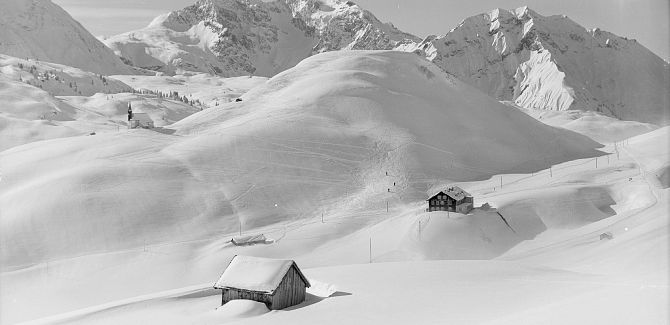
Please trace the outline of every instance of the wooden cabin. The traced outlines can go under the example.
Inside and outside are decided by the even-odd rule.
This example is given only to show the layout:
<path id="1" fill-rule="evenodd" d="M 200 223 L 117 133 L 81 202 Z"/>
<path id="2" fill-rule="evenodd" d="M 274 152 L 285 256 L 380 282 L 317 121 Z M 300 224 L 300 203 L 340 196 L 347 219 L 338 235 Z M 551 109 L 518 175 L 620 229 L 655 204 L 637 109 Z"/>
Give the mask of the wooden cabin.
<path id="1" fill-rule="evenodd" d="M 439 192 L 427 200 L 429 204 L 428 212 L 437 211 L 446 211 L 462 213 L 464 214 L 470 212 L 473 208 L 473 196 L 458 186 L 452 186 Z"/>
<path id="2" fill-rule="evenodd" d="M 242 299 L 257 301 L 263 303 L 271 310 L 282 309 L 302 303 L 305 299 L 306 293 L 306 288 L 310 287 L 310 283 L 293 260 L 281 260 L 235 255 L 219 279 L 215 284 L 213 288 L 222 290 L 222 306 L 231 300 Z"/>

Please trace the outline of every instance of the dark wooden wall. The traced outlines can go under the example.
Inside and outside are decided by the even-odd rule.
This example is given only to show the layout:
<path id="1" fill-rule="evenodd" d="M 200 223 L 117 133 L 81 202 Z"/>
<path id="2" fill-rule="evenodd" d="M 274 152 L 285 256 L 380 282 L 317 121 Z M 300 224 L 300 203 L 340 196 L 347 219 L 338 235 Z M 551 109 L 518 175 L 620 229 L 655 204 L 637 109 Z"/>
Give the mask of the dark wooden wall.
<path id="1" fill-rule="evenodd" d="M 306 285 L 293 265 L 284 277 L 273 295 L 258 292 L 236 289 L 222 289 L 222 305 L 232 300 L 241 299 L 251 300 L 265 303 L 268 308 L 272 310 L 282 309 L 302 303 L 305 299 Z"/>
<path id="2" fill-rule="evenodd" d="M 222 305 L 232 300 L 241 299 L 251 300 L 260 302 L 264 303 L 270 308 L 272 302 L 272 298 L 269 294 L 251 291 L 235 289 L 222 289 Z"/>
<path id="3" fill-rule="evenodd" d="M 304 282 L 298 273 L 298 272 L 293 265 L 285 276 L 272 297 L 272 309 L 281 309 L 302 303 L 305 299 L 305 295 L 306 287 Z"/>

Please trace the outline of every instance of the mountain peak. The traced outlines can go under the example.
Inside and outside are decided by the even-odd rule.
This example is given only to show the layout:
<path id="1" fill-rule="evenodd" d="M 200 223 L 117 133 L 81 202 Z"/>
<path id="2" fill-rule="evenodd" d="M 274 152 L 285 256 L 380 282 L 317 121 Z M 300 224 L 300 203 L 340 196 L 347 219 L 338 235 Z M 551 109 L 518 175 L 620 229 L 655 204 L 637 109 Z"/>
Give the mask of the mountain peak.
<path id="1" fill-rule="evenodd" d="M 443 36 L 425 40 L 411 49 L 425 56 L 446 71 L 500 100 L 512 101 L 523 108 L 540 108 L 556 110 L 576 109 L 597 111 L 617 118 L 664 124 L 668 123 L 666 93 L 668 66 L 664 61 L 636 42 L 599 29 L 588 30 L 563 15 L 543 16 L 524 6 L 512 10 L 494 9 L 489 12 L 468 18 Z"/>
<path id="2" fill-rule="evenodd" d="M 3 30 L 0 34 L 0 53 L 22 58 L 30 58 L 50 62 L 63 64 L 92 72 L 104 74 L 115 74 L 130 73 L 130 69 L 110 50 L 76 21 L 63 9 L 49 0 L 7 0 L 2 3 L 3 8 L 0 12 L 0 24 Z"/>
<path id="3" fill-rule="evenodd" d="M 400 31 L 391 24 L 382 23 L 371 13 L 361 8 L 352 1 L 330 0 L 278 0 L 271 2 L 256 0 L 198 0 L 195 4 L 156 18 L 147 28 L 110 37 L 104 42 L 120 55 L 136 66 L 170 73 L 180 70 L 201 71 L 227 76 L 251 75 L 272 76 L 295 65 L 303 59 L 316 53 L 345 49 L 378 50 L 394 49 L 401 44 L 420 41 L 417 37 Z"/>

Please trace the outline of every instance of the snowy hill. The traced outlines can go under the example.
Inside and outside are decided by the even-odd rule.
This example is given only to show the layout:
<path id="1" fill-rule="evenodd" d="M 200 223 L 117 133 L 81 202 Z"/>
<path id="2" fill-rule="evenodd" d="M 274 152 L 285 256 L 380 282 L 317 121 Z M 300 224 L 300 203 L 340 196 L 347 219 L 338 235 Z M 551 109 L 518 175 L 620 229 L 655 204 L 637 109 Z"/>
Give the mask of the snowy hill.
<path id="1" fill-rule="evenodd" d="M 111 37 L 103 41 L 129 64 L 147 69 L 166 72 L 172 74 L 181 70 L 205 72 L 227 76 L 255 75 L 269 77 L 294 66 L 303 59 L 315 53 L 343 49 L 392 49 L 402 42 L 418 41 L 417 37 L 401 32 L 391 25 L 382 23 L 369 12 L 350 1 L 330 0 L 326 1 L 306 0 L 278 0 L 269 2 L 257 0 L 199 0 L 194 5 L 158 17 L 146 28 Z"/>
<path id="2" fill-rule="evenodd" d="M 96 93 L 103 93 L 110 94 L 124 92 L 131 92 L 134 90 L 130 86 L 116 79 L 64 65 L 40 61 L 23 59 L 0 54 L 0 71 L 6 78 L 17 81 L 26 83 L 39 88 L 54 96 L 75 96 L 79 95 L 90 96 Z"/>
<path id="3" fill-rule="evenodd" d="M 362 319 L 384 324 L 418 322 L 466 324 L 495 321 L 519 323 L 529 319 L 538 322 L 560 314 L 559 323 L 575 323 L 574 318 L 585 313 L 594 319 L 617 320 L 624 314 L 631 323 L 654 323 L 667 318 L 668 127 L 631 139 L 630 145 L 602 147 L 581 135 L 547 126 L 453 78 L 414 54 L 394 52 L 342 51 L 317 54 L 242 95 L 243 100 L 208 109 L 165 127 L 166 134 L 141 130 L 38 142 L 0 152 L 1 260 L 0 321 L 10 323 L 56 315 L 38 324 L 139 323 L 146 320 L 168 324 L 245 322 L 254 323 L 336 323 L 338 313 L 352 324 Z M 210 287 L 236 254 L 295 259 L 308 277 L 335 285 L 325 296 L 311 291 L 305 304 L 277 313 L 267 313 L 256 305 L 219 308 L 220 295 Z M 478 209 L 467 215 L 441 212 L 425 213 L 425 198 L 436 188 L 453 181 L 474 194 L 477 207 L 487 201 L 497 209 Z M 246 235 L 264 234 L 270 240 L 262 245 L 234 246 L 229 240 L 240 232 Z M 396 284 L 407 288 L 422 299 L 398 300 Z M 414 263 L 407 260 L 444 259 L 486 259 L 498 257 L 506 261 L 441 261 Z M 612 232 L 614 240 L 598 240 L 604 231 Z M 456 288 L 459 293 L 445 298 L 444 292 Z M 588 310 L 607 310 L 606 317 Z"/>
<path id="4" fill-rule="evenodd" d="M 199 112 L 167 128 L 175 130 L 178 137 L 146 131 L 121 132 L 35 143 L 2 151 L 3 183 L 0 194 L 4 214 L 1 240 L 14 245 L 2 245 L 2 267 L 93 252 L 134 247 L 146 241 L 152 243 L 200 238 L 237 230 L 241 221 L 245 229 L 310 217 L 325 208 L 346 211 L 378 209 L 387 199 L 406 201 L 424 197 L 436 181 L 483 179 L 504 171 L 541 169 L 552 163 L 598 154 L 598 144 L 583 136 L 541 124 L 525 114 L 501 104 L 482 93 L 451 78 L 416 55 L 399 52 L 344 51 L 319 54 L 244 94 L 242 100 Z M 30 224 L 42 224 L 45 231 L 38 236 L 21 236 L 21 229 Z M 26 200 L 39 199 L 41 205 L 25 205 Z M 99 229 L 98 236 L 86 236 L 90 229 Z M 59 225 L 69 227 L 62 232 L 52 230 Z"/>
<path id="5" fill-rule="evenodd" d="M 50 62 L 58 63 L 105 75 L 131 73 L 131 69 L 122 62 L 114 53 L 91 34 L 60 7 L 49 0 L 4 0 L 0 13 L 0 53 L 22 58 L 27 58 Z"/>
<path id="6" fill-rule="evenodd" d="M 462 23 L 442 36 L 430 36 L 418 44 L 403 48 L 424 55 L 444 70 L 500 100 L 514 101 L 520 107 L 556 110 L 586 110 L 600 112 L 620 119 L 662 124 L 670 124 L 670 98 L 667 91 L 670 80 L 670 67 L 667 63 L 634 40 L 630 40 L 599 29 L 587 30 L 565 16 L 543 16 L 525 7 L 512 10 L 496 9 L 490 12 L 465 19 Z"/>

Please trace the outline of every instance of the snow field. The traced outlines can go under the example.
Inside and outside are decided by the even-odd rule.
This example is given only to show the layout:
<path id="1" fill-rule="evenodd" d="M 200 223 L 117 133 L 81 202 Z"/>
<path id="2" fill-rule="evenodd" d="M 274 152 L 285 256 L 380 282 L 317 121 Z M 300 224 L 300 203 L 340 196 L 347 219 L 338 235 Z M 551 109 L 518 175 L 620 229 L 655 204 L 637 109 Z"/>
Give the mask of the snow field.
<path id="1" fill-rule="evenodd" d="M 243 95 L 243 101 L 199 112 L 164 128 L 173 135 L 142 130 L 37 142 L 0 152 L 3 175 L 0 191 L 2 207 L 2 322 L 19 322 L 57 315 L 65 323 L 121 323 L 147 321 L 156 316 L 164 322 L 333 322 L 332 313 L 346 314 L 349 320 L 384 323 L 409 321 L 479 323 L 527 315 L 533 317 L 570 307 L 568 315 L 583 312 L 581 301 L 603 291 L 620 307 L 636 297 L 650 307 L 628 315 L 636 319 L 653 321 L 665 316 L 656 306 L 666 301 L 667 277 L 663 277 L 662 246 L 652 245 L 667 241 L 667 216 L 661 215 L 663 188 L 646 186 L 653 173 L 641 172 L 639 166 L 654 166 L 654 174 L 667 165 L 667 152 L 656 150 L 656 142 L 668 133 L 667 127 L 630 140 L 643 152 L 622 151 L 615 162 L 612 145 L 604 147 L 583 136 L 540 124 L 529 116 L 497 102 L 430 67 L 414 54 L 387 52 L 345 52 L 316 55 Z M 314 298 L 294 309 L 241 319 L 259 309 L 243 304 L 242 311 L 218 312 L 218 293 L 203 289 L 186 295 L 159 292 L 213 282 L 235 254 L 294 259 L 307 275 L 336 286 L 338 291 L 327 299 Z M 477 211 L 471 215 L 424 213 L 425 200 L 432 190 L 455 181 L 475 196 L 476 206 L 488 202 L 509 221 L 509 228 L 495 211 Z M 251 235 L 261 233 L 274 240 L 271 244 L 237 247 L 228 242 L 240 232 Z M 471 257 L 487 259 L 499 257 L 508 261 L 443 261 L 419 263 L 383 263 L 379 262 Z M 601 245 L 615 245 L 619 239 L 635 243 L 627 250 L 602 251 Z M 614 231 L 615 239 L 607 243 L 596 240 L 602 228 Z M 619 275 L 609 266 L 622 259 L 628 261 Z M 398 299 L 398 287 L 406 288 L 412 300 Z M 627 295 L 641 283 L 651 290 Z M 156 295 L 133 302 L 126 299 L 150 294 Z M 605 166 L 608 152 L 611 165 Z"/>

